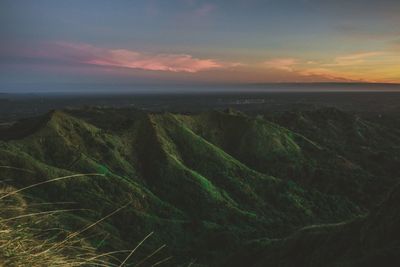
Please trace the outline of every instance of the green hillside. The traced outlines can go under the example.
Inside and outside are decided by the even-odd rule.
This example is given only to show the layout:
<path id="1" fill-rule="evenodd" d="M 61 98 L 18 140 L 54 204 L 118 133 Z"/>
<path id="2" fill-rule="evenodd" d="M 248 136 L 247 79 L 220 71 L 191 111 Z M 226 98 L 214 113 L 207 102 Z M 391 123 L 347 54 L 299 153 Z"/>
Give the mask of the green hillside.
<path id="1" fill-rule="evenodd" d="M 0 215 L 4 231 L 15 232 L 20 224 L 33 243 L 48 242 L 64 242 L 65 234 L 45 230 L 55 228 L 71 233 L 79 233 L 77 237 L 89 249 L 87 258 L 112 252 L 112 258 L 100 256 L 110 264 L 118 266 L 144 237 L 154 232 L 127 260 L 127 264 L 151 265 L 167 259 L 163 264 L 174 266 L 220 266 L 228 260 L 227 255 L 235 251 L 244 259 L 243 245 L 258 239 L 256 249 L 268 251 L 287 248 L 279 240 L 308 225 L 330 224 L 335 226 L 314 226 L 322 232 L 330 233 L 331 229 L 357 228 L 364 217 L 387 193 L 388 189 L 396 183 L 396 176 L 384 168 L 392 168 L 399 158 L 395 146 L 400 144 L 396 130 L 382 129 L 380 125 L 360 120 L 349 122 L 348 114 L 322 111 L 304 115 L 288 114 L 264 118 L 255 118 L 230 110 L 225 112 L 217 111 L 189 115 L 165 113 L 152 113 L 131 109 L 111 109 L 87 108 L 78 110 L 54 111 L 40 117 L 23 120 L 0 130 L 0 178 L 3 193 L 35 184 L 39 185 L 0 200 L 4 210 Z M 367 163 L 368 156 L 359 159 L 356 155 L 362 152 L 366 145 L 372 154 L 384 151 L 391 160 L 377 165 Z M 6 209 L 15 210 L 20 204 L 8 201 L 18 196 L 25 208 L 19 211 L 25 215 L 47 211 L 61 211 L 47 216 L 36 215 L 26 216 L 9 214 Z M 64 249 L 55 251 L 54 256 L 65 262 L 85 254 L 76 250 Z M 12 252 L 0 253 L 0 262 L 9 263 L 16 259 Z M 47 232 L 42 235 L 33 234 L 31 228 Z M 73 177 L 46 182 L 57 177 Z M 78 232 L 98 221 L 85 232 Z M 356 221 L 342 226 L 342 221 Z"/>
<path id="2" fill-rule="evenodd" d="M 317 225 L 308 226 L 283 239 L 260 239 L 247 243 L 245 247 L 235 253 L 224 265 L 228 266 L 280 266 L 284 267 L 297 266 L 389 266 L 397 266 L 400 262 L 400 233 L 399 229 L 400 217 L 398 204 L 400 199 L 400 189 L 398 185 L 378 207 L 367 216 L 351 221 L 337 224 Z"/>

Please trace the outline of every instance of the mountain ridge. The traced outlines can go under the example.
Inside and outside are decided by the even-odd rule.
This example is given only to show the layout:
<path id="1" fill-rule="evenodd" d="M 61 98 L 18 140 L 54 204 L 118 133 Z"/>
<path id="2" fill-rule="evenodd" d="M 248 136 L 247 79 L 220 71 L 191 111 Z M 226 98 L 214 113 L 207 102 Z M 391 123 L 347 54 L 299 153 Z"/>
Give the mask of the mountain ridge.
<path id="1" fill-rule="evenodd" d="M 89 177 L 56 182 L 26 192 L 28 197 L 47 202 L 71 201 L 77 203 L 71 206 L 92 210 L 92 213 L 74 212 L 61 220 L 60 224 L 69 229 L 74 229 L 83 222 L 95 220 L 94 215 L 101 217 L 130 202 L 117 218 L 112 217 L 97 227 L 95 233 L 112 237 L 99 251 L 121 249 L 140 239 L 147 233 L 156 232 L 154 239 L 143 246 L 141 256 L 151 252 L 155 247 L 168 244 L 168 252 L 180 256 L 170 264 L 183 264 L 193 259 L 202 264 L 221 265 L 224 260 L 221 256 L 240 248 L 244 241 L 266 236 L 279 239 L 307 225 L 339 222 L 363 216 L 385 192 L 378 192 L 380 180 L 369 170 L 354 163 L 305 132 L 284 127 L 275 120 L 270 121 L 259 117 L 255 118 L 242 113 L 230 110 L 187 115 L 175 113 L 153 113 L 130 109 L 114 109 L 88 108 L 87 109 L 54 111 L 26 123 L 22 121 L 0 131 L 0 165 L 28 169 L 34 173 L 24 177 L 10 169 L 1 172 L 1 177 L 10 180 L 6 184 L 18 188 L 60 176 L 82 173 L 100 173 L 102 177 Z M 7 137 L 13 132 L 22 129 L 24 134 L 12 139 Z M 282 171 L 290 166 L 291 171 Z"/>

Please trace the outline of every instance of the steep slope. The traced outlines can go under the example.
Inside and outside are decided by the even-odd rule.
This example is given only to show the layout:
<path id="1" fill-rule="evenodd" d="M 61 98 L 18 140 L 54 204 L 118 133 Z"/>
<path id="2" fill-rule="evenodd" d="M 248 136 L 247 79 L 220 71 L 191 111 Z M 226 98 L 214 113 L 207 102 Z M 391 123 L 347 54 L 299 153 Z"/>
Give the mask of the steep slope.
<path id="1" fill-rule="evenodd" d="M 211 143 L 219 147 L 248 166 L 260 172 L 287 180 L 291 180 L 307 188 L 315 188 L 323 193 L 339 195 L 346 197 L 365 207 L 370 207 L 375 201 L 376 191 L 382 190 L 385 185 L 381 183 L 381 179 L 376 177 L 358 165 L 326 147 L 323 143 L 318 143 L 319 139 L 308 138 L 296 132 L 260 118 L 253 118 L 230 110 L 226 112 L 210 112 L 192 116 L 175 115 L 178 119 L 193 131 Z"/>
<path id="2" fill-rule="evenodd" d="M 223 189 L 222 195 L 228 197 L 230 205 L 243 210 L 254 211 L 259 216 L 264 216 L 281 220 L 282 215 L 279 211 L 286 211 L 291 210 L 292 220 L 298 216 L 302 217 L 313 216 L 312 214 L 318 210 L 321 214 L 328 214 L 327 210 L 323 211 L 323 204 L 327 199 L 320 198 L 321 205 L 310 205 L 308 195 L 315 193 L 311 191 L 306 192 L 294 183 L 288 184 L 284 181 L 258 172 L 251 169 L 220 149 L 196 134 L 184 125 L 171 114 L 151 115 L 156 125 L 161 137 L 167 145 L 169 151 L 169 155 L 189 168 L 204 177 L 218 188 Z M 285 202 L 282 196 L 293 196 L 292 202 Z M 316 200 L 318 197 L 317 192 L 313 196 Z"/>
<path id="3" fill-rule="evenodd" d="M 228 153 L 251 167 L 263 172 L 269 172 L 275 175 L 285 173 L 292 168 L 296 168 L 301 158 L 301 149 L 294 139 L 295 134 L 277 125 L 248 117 L 243 114 L 229 110 L 226 112 L 213 111 L 193 116 L 176 115 L 177 118 L 184 123 L 194 132 L 203 137 L 211 143 L 221 148 Z"/>
<path id="4" fill-rule="evenodd" d="M 287 112 L 277 116 L 270 114 L 266 115 L 267 118 L 274 121 L 315 141 L 361 166 L 365 169 L 374 174 L 383 177 L 397 176 L 400 174 L 397 167 L 400 162 L 400 148 L 398 145 L 400 141 L 400 133 L 395 125 L 394 120 L 385 121 L 385 119 L 377 120 L 377 122 L 371 122 L 352 114 L 346 113 L 335 108 L 319 108 L 311 110 Z"/>
<path id="5" fill-rule="evenodd" d="M 96 247 L 101 251 L 125 250 L 130 248 L 150 232 L 159 231 L 158 235 L 147 242 L 134 260 L 139 260 L 169 240 L 176 240 L 170 244 L 172 248 L 176 242 L 181 246 L 188 242 L 180 233 L 183 231 L 184 223 L 182 212 L 162 201 L 134 179 L 135 172 L 129 173 L 133 176 L 123 176 L 127 171 L 123 170 L 120 174 L 114 173 L 114 159 L 103 158 L 102 145 L 110 138 L 102 136 L 101 130 L 86 123 L 61 112 L 55 112 L 50 115 L 48 122 L 36 132 L 17 141 L 1 142 L 0 147 L 0 165 L 21 168 L 30 172 L 20 172 L 14 169 L 1 169 L 0 175 L 3 183 L 11 184 L 19 188 L 58 177 L 80 173 L 100 173 L 106 176 L 83 176 L 45 184 L 29 190 L 29 197 L 36 199 L 40 202 L 52 203 L 57 202 L 67 203 L 62 208 L 85 210 L 63 214 L 60 224 L 62 228 L 76 231 L 85 227 L 125 205 L 130 204 L 119 212 L 117 216 L 110 217 L 107 221 L 97 226 L 91 234 L 96 236 L 89 240 L 95 244 L 100 242 L 101 246 Z M 124 165 L 125 161 L 118 161 L 118 164 Z M 110 148 L 108 153 L 117 153 Z"/>

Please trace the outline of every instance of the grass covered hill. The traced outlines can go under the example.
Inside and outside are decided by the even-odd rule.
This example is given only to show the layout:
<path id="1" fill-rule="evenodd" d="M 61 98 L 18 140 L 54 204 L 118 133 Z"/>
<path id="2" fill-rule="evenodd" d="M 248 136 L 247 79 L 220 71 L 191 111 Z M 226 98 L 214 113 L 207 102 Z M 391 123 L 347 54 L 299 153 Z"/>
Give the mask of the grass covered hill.
<path id="1" fill-rule="evenodd" d="M 160 263 L 173 266 L 218 266 L 229 260 L 226 256 L 236 250 L 242 256 L 243 244 L 264 238 L 279 240 L 308 225 L 336 224 L 346 221 L 360 221 L 387 194 L 387 190 L 397 182 L 396 177 L 383 168 L 392 168 L 397 163 L 400 140 L 395 129 L 382 130 L 380 125 L 359 119 L 355 120 L 347 114 L 322 110 L 309 114 L 292 113 L 270 117 L 252 117 L 236 111 L 213 111 L 197 114 L 152 113 L 131 109 L 111 109 L 88 108 L 76 110 L 57 110 L 39 117 L 22 120 L 0 130 L 0 174 L 2 195 L 0 201 L 4 208 L 0 215 L 1 227 L 8 233 L 26 233 L 21 236 L 34 244 L 42 244 L 34 254 L 53 256 L 66 261 L 86 259 L 86 265 L 96 265 L 87 259 L 95 258 L 116 265 L 125 264 L 149 266 Z M 19 252 L 10 248 L 0 255 L 0 263 L 17 263 Z M 366 161 L 383 152 L 390 160 L 377 164 Z M 372 154 L 359 159 L 355 156 L 366 149 Z M 151 236 L 130 254 L 140 241 L 154 231 Z M 72 248 L 62 246 L 76 239 Z M 27 189 L 8 194 L 22 188 Z"/>
<path id="2" fill-rule="evenodd" d="M 367 216 L 343 223 L 308 226 L 283 239 L 265 239 L 253 240 L 229 259 L 225 266 L 279 266 L 283 267 L 306 266 L 355 266 L 359 267 L 388 266 L 397 266 L 400 262 L 400 233 L 399 229 L 400 215 L 398 204 L 400 200 L 400 186 L 396 186 L 382 203 Z"/>

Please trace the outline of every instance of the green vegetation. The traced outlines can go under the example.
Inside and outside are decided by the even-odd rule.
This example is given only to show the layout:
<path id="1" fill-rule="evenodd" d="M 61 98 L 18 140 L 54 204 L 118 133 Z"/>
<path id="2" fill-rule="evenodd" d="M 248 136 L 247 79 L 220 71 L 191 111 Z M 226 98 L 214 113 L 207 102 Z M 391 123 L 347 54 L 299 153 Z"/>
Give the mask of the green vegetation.
<path id="1" fill-rule="evenodd" d="M 276 240 L 262 239 L 249 242 L 227 261 L 226 266 L 280 266 L 284 267 L 297 266 L 368 266 L 397 266 L 400 261 L 400 233 L 399 229 L 400 217 L 398 204 L 400 199 L 400 186 L 397 186 L 380 205 L 367 216 L 361 217 L 354 220 L 337 224 L 317 225 L 306 227 L 283 239 Z"/>
<path id="2" fill-rule="evenodd" d="M 17 266 L 28 260 L 28 256 L 43 251 L 37 259 L 44 262 L 53 260 L 61 265 L 96 265 L 96 262 L 81 262 L 93 258 L 101 260 L 105 265 L 120 264 L 146 235 L 153 232 L 124 264 L 148 266 L 167 259 L 163 264 L 174 266 L 218 266 L 231 262 L 264 265 L 269 261 L 275 266 L 295 266 L 285 260 L 286 256 L 295 262 L 296 257 L 287 256 L 298 246 L 304 247 L 298 253 L 311 253 L 330 238 L 338 239 L 335 249 L 342 248 L 343 235 L 356 239 L 365 234 L 363 225 L 372 225 L 374 216 L 384 211 L 384 205 L 374 213 L 368 214 L 396 183 L 396 173 L 390 171 L 399 161 L 399 136 L 397 131 L 338 111 L 328 109 L 305 112 L 295 112 L 254 118 L 231 110 L 226 112 L 216 111 L 190 115 L 163 113 L 151 113 L 130 109 L 110 109 L 89 108 L 78 110 L 54 111 L 43 116 L 18 122 L 0 131 L 0 174 L 2 194 L 35 184 L 39 185 L 0 200 L 3 210 L 0 216 L 1 245 L 0 263 Z M 325 266 L 326 250 L 317 253 L 318 260 L 307 256 L 302 259 L 306 266 Z M 92 227 L 64 243 L 65 237 L 84 229 L 94 223 Z M 378 164 L 372 159 L 382 154 L 388 159 Z M 44 215 L 18 216 L 49 211 Z M 24 240 L 20 247 L 10 240 Z M 376 226 L 369 226 L 368 231 L 375 231 Z M 27 249 L 33 244 L 38 251 Z M 354 261 L 359 250 L 354 249 Z M 71 176 L 65 179 L 50 179 Z M 98 175 L 76 175 L 81 173 Z M 59 231 L 46 231 L 53 228 Z M 226 257 L 233 252 L 232 258 Z"/>

